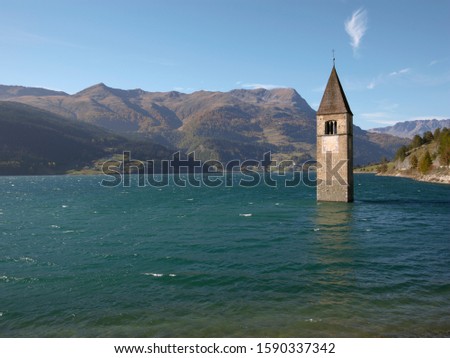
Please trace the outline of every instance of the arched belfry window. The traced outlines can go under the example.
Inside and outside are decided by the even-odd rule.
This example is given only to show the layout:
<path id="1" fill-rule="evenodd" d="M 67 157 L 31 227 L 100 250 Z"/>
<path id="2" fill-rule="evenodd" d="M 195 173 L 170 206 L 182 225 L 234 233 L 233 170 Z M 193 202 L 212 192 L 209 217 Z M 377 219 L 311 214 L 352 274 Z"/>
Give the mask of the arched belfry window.
<path id="1" fill-rule="evenodd" d="M 325 124 L 325 134 L 328 135 L 332 135 L 337 134 L 337 122 L 334 120 L 330 120 L 332 121 L 326 121 Z"/>

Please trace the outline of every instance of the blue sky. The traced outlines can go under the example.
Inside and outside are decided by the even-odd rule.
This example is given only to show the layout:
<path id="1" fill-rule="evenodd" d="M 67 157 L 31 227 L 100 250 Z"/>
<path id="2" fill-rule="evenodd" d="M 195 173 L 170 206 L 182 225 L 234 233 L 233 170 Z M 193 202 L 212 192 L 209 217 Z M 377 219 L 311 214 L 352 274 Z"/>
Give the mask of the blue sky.
<path id="1" fill-rule="evenodd" d="M 0 84 L 34 86 L 62 90 L 72 94 L 101 81 L 110 86 L 125 89 L 141 88 L 148 91 L 182 91 L 212 90 L 227 91 L 235 88 L 276 87 L 294 87 L 316 110 L 332 66 L 332 48 L 336 55 L 336 67 L 353 112 L 355 124 L 367 129 L 406 120 L 432 118 L 450 118 L 450 0 L 379 0 L 375 1 L 331 0 L 96 0 L 15 1 L 0 0 Z"/>

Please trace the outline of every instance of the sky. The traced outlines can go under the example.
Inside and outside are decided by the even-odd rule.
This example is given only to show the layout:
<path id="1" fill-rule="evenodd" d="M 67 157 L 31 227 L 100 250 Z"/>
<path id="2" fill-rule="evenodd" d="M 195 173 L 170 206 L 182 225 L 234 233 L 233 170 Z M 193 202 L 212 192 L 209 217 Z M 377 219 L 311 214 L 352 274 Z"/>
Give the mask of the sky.
<path id="1" fill-rule="evenodd" d="M 319 104 L 333 64 L 333 49 L 335 54 L 336 68 L 354 116 L 354 123 L 364 129 L 386 126 L 405 120 L 450 118 L 450 0 L 162 0 L 0 0 L 0 84 L 40 87 L 64 91 L 72 94 L 101 81 L 111 87 L 126 89 L 140 88 L 147 91 L 177 91 L 188 93 L 200 90 L 225 91 L 237 89 L 292 87 L 316 110 Z"/>

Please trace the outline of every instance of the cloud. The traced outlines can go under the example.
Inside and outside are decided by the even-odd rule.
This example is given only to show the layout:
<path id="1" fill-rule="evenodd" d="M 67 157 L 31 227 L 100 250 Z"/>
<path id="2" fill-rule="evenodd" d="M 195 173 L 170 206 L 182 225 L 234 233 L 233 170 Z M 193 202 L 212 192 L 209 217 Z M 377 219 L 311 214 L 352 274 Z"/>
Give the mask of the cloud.
<path id="1" fill-rule="evenodd" d="M 373 80 L 367 85 L 367 89 L 374 89 L 376 87 L 377 83 L 375 80 Z"/>
<path id="2" fill-rule="evenodd" d="M 442 85 L 450 83 L 450 71 L 445 71 L 447 72 L 433 75 L 421 74 L 419 73 L 415 75 L 415 76 L 411 78 L 412 82 L 418 85 L 430 87 L 437 86 L 442 86 Z"/>
<path id="3" fill-rule="evenodd" d="M 370 90 L 371 90 L 383 83 L 386 82 L 388 76 L 380 74 L 375 78 L 374 78 L 367 84 L 366 88 Z"/>
<path id="4" fill-rule="evenodd" d="M 444 63 L 448 61 L 449 61 L 450 58 L 443 58 L 439 59 L 435 59 L 431 61 L 430 62 L 428 65 L 430 67 L 434 66 L 438 64 Z"/>
<path id="5" fill-rule="evenodd" d="M 399 108 L 399 104 L 397 103 L 395 103 L 387 99 L 383 99 L 381 100 L 375 101 L 379 110 L 385 112 L 391 112 Z"/>
<path id="6" fill-rule="evenodd" d="M 0 42 L 11 42 L 24 44 L 29 45 L 48 46 L 52 46 L 65 47 L 79 49 L 83 49 L 86 47 L 67 41 L 58 39 L 54 37 L 50 36 L 45 36 L 38 34 L 27 32 L 22 31 L 18 31 L 13 29 L 14 30 L 8 31 L 8 35 L 0 35 Z"/>
<path id="7" fill-rule="evenodd" d="M 325 84 L 320 86 L 319 86 L 312 89 L 312 93 L 313 92 L 323 93 L 324 92 L 326 87 Z"/>
<path id="8" fill-rule="evenodd" d="M 403 69 L 402 69 L 398 71 L 394 71 L 389 74 L 389 76 L 396 76 L 404 74 L 410 72 L 411 69 L 409 68 L 405 68 Z"/>
<path id="9" fill-rule="evenodd" d="M 360 116 L 363 119 L 367 120 L 367 122 L 375 123 L 383 125 L 393 125 L 400 121 L 392 119 L 393 115 L 386 112 L 370 112 L 368 113 L 361 113 Z"/>
<path id="10" fill-rule="evenodd" d="M 381 124 L 390 125 L 394 124 L 398 122 L 398 120 L 394 120 L 392 119 L 393 115 L 386 112 L 370 112 L 368 113 L 361 113 L 361 118 L 365 119 L 369 122 Z"/>
<path id="11" fill-rule="evenodd" d="M 394 118 L 399 117 L 393 113 L 382 111 L 378 111 L 380 112 L 375 112 L 361 113 L 360 116 L 363 119 L 367 120 L 367 122 L 375 123 L 383 125 L 393 125 L 400 121 L 399 120 Z"/>
<path id="12" fill-rule="evenodd" d="M 386 112 L 371 112 L 367 113 L 361 113 L 360 116 L 365 119 L 381 118 L 385 118 L 389 116 Z"/>
<path id="13" fill-rule="evenodd" d="M 373 107 L 373 111 L 361 113 L 357 116 L 368 122 L 380 124 L 385 125 L 391 125 L 397 123 L 402 116 L 398 113 L 399 104 L 394 102 L 389 99 L 383 99 L 379 100 L 374 100 L 375 107 Z"/>
<path id="14" fill-rule="evenodd" d="M 375 119 L 373 120 L 368 120 L 369 122 L 374 123 L 385 125 L 394 125 L 401 121 L 395 120 L 391 120 Z"/>
<path id="15" fill-rule="evenodd" d="M 195 89 L 191 87 L 186 87 L 176 86 L 171 90 L 178 92 L 187 93 L 191 93 L 196 91 Z"/>
<path id="16" fill-rule="evenodd" d="M 367 11 L 361 7 L 360 9 L 354 11 L 350 19 L 347 19 L 344 24 L 345 26 L 345 30 L 351 39 L 350 43 L 354 51 L 355 52 L 359 47 L 362 39 L 367 29 Z"/>
<path id="17" fill-rule="evenodd" d="M 263 84 L 255 83 L 251 84 L 241 83 L 240 86 L 245 89 L 259 89 L 261 88 L 269 90 L 277 88 L 286 88 L 288 87 L 283 85 L 267 84 Z"/>
<path id="18" fill-rule="evenodd" d="M 411 68 L 404 68 L 397 71 L 390 72 L 388 75 L 384 74 L 380 74 L 375 78 L 374 78 L 367 84 L 366 88 L 370 90 L 373 89 L 378 86 L 394 80 L 394 78 L 398 78 L 398 77 L 407 73 L 411 72 Z"/>

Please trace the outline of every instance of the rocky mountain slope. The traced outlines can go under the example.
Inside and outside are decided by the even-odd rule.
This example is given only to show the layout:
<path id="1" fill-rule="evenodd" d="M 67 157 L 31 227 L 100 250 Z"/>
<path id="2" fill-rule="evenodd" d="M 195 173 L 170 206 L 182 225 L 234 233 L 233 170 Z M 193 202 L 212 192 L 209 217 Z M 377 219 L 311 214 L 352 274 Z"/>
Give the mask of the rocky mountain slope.
<path id="1" fill-rule="evenodd" d="M 187 152 L 195 151 L 197 159 L 215 159 L 226 161 L 233 159 L 261 159 L 263 153 L 269 150 L 273 151 L 275 159 L 290 159 L 299 162 L 314 158 L 316 133 L 315 112 L 295 90 L 290 88 L 244 90 L 240 89 L 227 92 L 200 91 L 189 94 L 177 92 L 147 92 L 139 89 L 131 90 L 113 89 L 101 83 L 71 95 L 64 93 L 39 89 L 9 88 L 2 86 L 0 93 L 0 99 L 14 101 L 34 106 L 66 118 L 86 122 L 123 134 L 137 134 L 152 141 L 166 146 L 179 148 Z M 355 165 L 378 161 L 383 156 L 392 157 L 399 145 L 406 144 L 404 140 L 388 135 L 366 132 L 355 126 Z"/>
<path id="2" fill-rule="evenodd" d="M 428 131 L 434 132 L 438 128 L 450 127 L 450 119 L 439 120 L 435 119 L 431 119 L 429 120 L 420 120 L 400 122 L 392 126 L 370 129 L 369 132 L 380 133 L 388 134 L 404 138 L 412 138 L 416 135 L 422 135 Z"/>

